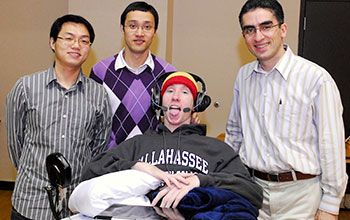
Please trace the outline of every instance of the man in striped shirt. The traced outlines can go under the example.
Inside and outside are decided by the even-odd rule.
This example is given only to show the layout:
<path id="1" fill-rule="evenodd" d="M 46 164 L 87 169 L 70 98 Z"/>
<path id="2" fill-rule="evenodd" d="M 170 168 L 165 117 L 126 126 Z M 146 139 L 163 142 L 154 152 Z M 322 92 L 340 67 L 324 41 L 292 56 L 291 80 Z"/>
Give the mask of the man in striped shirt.
<path id="1" fill-rule="evenodd" d="M 339 206 L 345 190 L 347 179 L 345 164 L 344 128 L 342 117 L 343 109 L 338 89 L 334 81 L 328 72 L 320 66 L 294 54 L 288 46 L 283 43 L 287 30 L 281 5 L 275 0 L 248 0 L 240 11 L 239 19 L 246 45 L 252 54 L 257 57 L 256 61 L 247 64 L 240 69 L 235 82 L 233 103 L 227 124 L 225 141 L 235 149 L 251 172 L 258 184 L 264 188 L 264 199 L 259 218 L 264 219 L 336 219 L 339 211 Z"/>
<path id="2" fill-rule="evenodd" d="M 67 198 L 73 189 L 80 181 L 81 172 L 84 165 L 95 155 L 104 150 L 108 142 L 111 126 L 111 119 L 112 115 L 107 94 L 102 86 L 82 74 L 81 66 L 87 58 L 95 36 L 93 28 L 89 22 L 80 16 L 70 14 L 59 18 L 53 23 L 50 33 L 50 46 L 54 54 L 54 64 L 46 70 L 20 78 L 8 95 L 6 109 L 6 121 L 9 155 L 18 172 L 12 197 L 12 212 L 11 219 L 54 219 L 49 206 L 49 200 L 44 187 L 50 185 L 45 165 L 45 159 L 50 154 L 56 152 L 63 154 L 70 164 L 72 169 L 72 183 L 67 189 Z M 67 204 L 64 204 L 63 211 L 61 217 L 70 215 Z"/>

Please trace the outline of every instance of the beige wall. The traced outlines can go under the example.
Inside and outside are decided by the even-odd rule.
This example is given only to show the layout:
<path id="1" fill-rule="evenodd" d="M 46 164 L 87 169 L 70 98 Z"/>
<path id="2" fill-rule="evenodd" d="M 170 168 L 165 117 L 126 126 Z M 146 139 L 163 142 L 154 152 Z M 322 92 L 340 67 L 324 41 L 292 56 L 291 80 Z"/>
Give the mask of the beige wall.
<path id="1" fill-rule="evenodd" d="M 227 118 L 232 100 L 232 91 L 235 77 L 240 66 L 255 59 L 249 53 L 242 39 L 237 17 L 244 0 L 220 0 L 216 1 L 208 0 L 147 0 L 158 10 L 160 21 L 157 37 L 154 41 L 151 49 L 154 54 L 174 64 L 178 69 L 195 73 L 201 76 L 206 82 L 208 92 L 214 102 L 219 101 L 221 105 L 218 109 L 212 106 L 204 113 L 200 113 L 201 120 L 208 124 L 208 135 L 215 136 L 224 131 Z M 56 18 L 68 12 L 83 15 L 95 26 L 96 39 L 87 62 L 83 66 L 84 73 L 88 74 L 93 64 L 102 59 L 112 55 L 119 51 L 123 46 L 122 36 L 119 29 L 120 15 L 123 10 L 132 0 L 68 0 L 52 1 L 40 0 L 30 1 L 6 0 L 0 2 L 0 68 L 0 121 L 0 181 L 14 181 L 16 172 L 8 158 L 5 125 L 5 106 L 6 96 L 20 76 L 46 69 L 52 62 L 52 53 L 49 48 L 48 43 L 49 28 Z M 288 36 L 286 41 L 296 53 L 297 52 L 300 0 L 280 0 L 284 7 L 288 29 Z"/>
<path id="2" fill-rule="evenodd" d="M 212 99 L 212 103 L 216 102 L 220 102 L 220 108 L 215 108 L 212 104 L 209 109 L 200 116 L 203 122 L 207 123 L 208 127 L 208 135 L 215 137 L 225 131 L 226 121 L 229 114 L 233 96 L 233 87 L 235 78 L 238 71 L 241 66 L 255 59 L 249 52 L 242 37 L 238 19 L 238 15 L 245 0 L 221 0 L 217 1 L 207 0 L 174 0 L 173 57 L 173 63 L 178 69 L 192 72 L 201 76 L 205 80 L 208 92 Z M 299 20 L 299 14 L 300 0 L 280 0 L 285 10 L 286 18 L 285 20 L 288 25 L 288 36 L 286 41 L 296 53 L 297 47 Z"/>
<path id="3" fill-rule="evenodd" d="M 100 60 L 116 54 L 124 47 L 123 36 L 120 30 L 120 16 L 127 5 L 135 0 L 104 0 L 100 1 L 92 0 L 69 0 L 69 13 L 78 14 L 86 18 L 94 26 L 96 37 L 95 41 L 92 46 L 92 50 L 88 59 L 83 66 L 84 73 L 88 75 L 93 65 Z M 159 16 L 159 25 L 156 38 L 153 41 L 151 48 L 152 53 L 156 54 L 161 57 L 165 58 L 166 46 L 167 4 L 168 1 L 148 0 L 147 2 L 152 5 L 157 9 Z"/>
<path id="4" fill-rule="evenodd" d="M 5 125 L 5 108 L 6 96 L 20 76 L 46 69 L 52 62 L 52 53 L 49 47 L 49 32 L 51 25 L 55 19 L 68 11 L 68 0 L 53 1 L 39 0 L 28 1 L 16 0 L 2 0 L 0 3 L 0 80 L 0 161 L 0 181 L 11 181 L 15 179 L 16 172 L 11 163 L 7 151 L 7 145 Z"/>

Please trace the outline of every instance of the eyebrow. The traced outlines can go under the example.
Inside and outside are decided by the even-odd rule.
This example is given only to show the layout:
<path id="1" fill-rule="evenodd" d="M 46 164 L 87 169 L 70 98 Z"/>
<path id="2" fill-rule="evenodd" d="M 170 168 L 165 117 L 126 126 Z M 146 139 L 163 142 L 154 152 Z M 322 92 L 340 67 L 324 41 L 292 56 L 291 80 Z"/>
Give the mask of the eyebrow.
<path id="1" fill-rule="evenodd" d="M 143 23 L 141 22 L 146 23 L 152 23 L 152 21 L 147 21 L 149 20 L 139 22 L 138 20 L 128 20 L 130 21 L 126 21 L 126 23 L 133 23 L 131 22 L 139 23 Z"/>
<path id="2" fill-rule="evenodd" d="M 66 34 L 76 37 L 76 35 L 70 32 L 66 32 L 63 34 Z M 90 36 L 88 35 L 82 35 L 78 37 L 80 38 L 85 37 L 90 38 Z"/>
<path id="3" fill-rule="evenodd" d="M 265 21 L 259 24 L 259 26 L 262 25 L 272 24 L 273 22 L 269 20 L 270 21 Z M 255 26 L 251 25 L 245 25 L 247 26 L 243 26 L 242 29 L 244 30 L 250 28 L 255 28 Z"/>

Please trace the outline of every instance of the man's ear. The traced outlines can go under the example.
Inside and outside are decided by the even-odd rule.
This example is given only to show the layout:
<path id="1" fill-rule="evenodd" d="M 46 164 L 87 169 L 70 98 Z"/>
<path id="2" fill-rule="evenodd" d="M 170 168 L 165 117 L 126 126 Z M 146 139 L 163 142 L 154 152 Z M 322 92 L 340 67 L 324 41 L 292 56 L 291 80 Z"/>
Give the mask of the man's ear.
<path id="1" fill-rule="evenodd" d="M 53 38 L 52 36 L 49 41 L 49 44 L 51 49 L 55 54 L 55 43 L 56 43 Z"/>
<path id="2" fill-rule="evenodd" d="M 120 24 L 120 29 L 123 34 L 124 32 L 124 25 Z"/>
<path id="3" fill-rule="evenodd" d="M 281 26 L 281 37 L 284 39 L 286 37 L 287 33 L 287 24 L 285 23 L 284 22 Z"/>

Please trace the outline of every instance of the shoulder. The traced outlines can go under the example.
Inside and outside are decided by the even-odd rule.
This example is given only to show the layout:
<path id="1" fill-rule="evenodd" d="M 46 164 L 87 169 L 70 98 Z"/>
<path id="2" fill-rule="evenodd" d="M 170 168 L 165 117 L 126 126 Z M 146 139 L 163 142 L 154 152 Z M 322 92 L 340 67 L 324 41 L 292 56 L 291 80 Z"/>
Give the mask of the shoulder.
<path id="1" fill-rule="evenodd" d="M 225 155 L 236 155 L 236 153 L 233 148 L 223 141 L 213 137 L 205 136 L 201 136 L 197 139 L 200 140 L 200 145 L 205 146 L 213 151 L 219 152 Z"/>
<path id="2" fill-rule="evenodd" d="M 81 78 L 84 84 L 84 86 L 88 88 L 89 89 L 93 89 L 98 90 L 105 91 L 105 90 L 102 84 L 100 84 L 94 80 L 90 78 L 83 74 L 82 74 Z"/>
<path id="3" fill-rule="evenodd" d="M 95 72 L 96 69 L 96 71 L 100 71 L 107 70 L 112 63 L 115 63 L 115 61 L 118 56 L 118 54 L 116 54 L 112 56 L 104 59 L 95 64 L 92 68 Z"/>
<path id="4" fill-rule="evenodd" d="M 12 97 L 15 99 L 17 97 L 21 97 L 21 99 L 26 96 L 26 99 L 29 95 L 29 94 L 33 93 L 38 90 L 35 88 L 43 88 L 46 84 L 47 83 L 49 78 L 50 78 L 48 74 L 48 70 L 44 70 L 42 71 L 23 76 L 18 79 L 9 93 L 7 97 L 9 98 Z"/>
<path id="5" fill-rule="evenodd" d="M 239 71 L 241 72 L 245 72 L 249 71 L 247 72 L 253 71 L 256 66 L 257 66 L 258 62 L 257 60 L 250 62 L 242 66 L 241 67 Z"/>
<path id="6" fill-rule="evenodd" d="M 233 150 L 228 144 L 221 140 L 220 140 L 217 138 L 206 136 L 204 137 L 206 137 L 208 142 L 213 143 L 218 146 L 222 148 L 232 149 Z"/>
<path id="7" fill-rule="evenodd" d="M 313 71 L 318 72 L 328 72 L 325 69 L 316 63 L 309 60 L 300 56 L 296 55 L 294 55 L 294 59 L 296 64 L 299 64 L 304 66 L 305 70 Z"/>
<path id="8" fill-rule="evenodd" d="M 24 81 L 28 80 L 37 79 L 46 78 L 47 74 L 49 73 L 49 69 L 45 70 L 44 70 L 29 74 L 30 75 L 28 75 L 23 76 L 19 79 Z"/>
<path id="9" fill-rule="evenodd" d="M 332 77 L 326 69 L 316 63 L 313 62 L 307 59 L 297 55 L 294 55 L 294 61 L 293 65 L 292 65 L 295 71 L 292 72 L 299 73 L 303 73 L 304 77 L 308 77 L 312 76 L 312 77 L 316 83 L 322 84 L 326 82 L 331 82 L 333 83 L 334 81 Z"/>
<path id="10" fill-rule="evenodd" d="M 17 81 L 15 85 L 21 85 L 27 87 L 31 87 L 38 83 L 38 82 L 42 82 L 43 83 L 47 81 L 45 80 L 49 77 L 48 74 L 49 71 L 48 70 L 45 70 L 41 71 L 20 77 Z"/>
<path id="11" fill-rule="evenodd" d="M 242 66 L 239 70 L 237 77 L 239 78 L 243 78 L 243 79 L 245 78 L 254 71 L 254 68 L 258 65 L 258 61 L 253 61 L 251 62 L 246 64 Z"/>
<path id="12" fill-rule="evenodd" d="M 103 85 L 97 82 L 93 79 L 86 76 L 87 75 L 82 74 L 82 79 L 83 85 L 82 85 L 85 91 L 85 94 L 91 97 L 88 99 L 94 100 L 100 102 L 107 99 L 108 98 L 108 94 L 106 90 Z"/>
<path id="13" fill-rule="evenodd" d="M 163 67 L 163 68 L 165 71 L 166 72 L 176 71 L 176 69 L 173 65 L 162 59 L 152 54 L 152 57 L 155 64 L 155 66 L 159 66 Z"/>
<path id="14" fill-rule="evenodd" d="M 94 65 L 95 66 L 110 64 L 111 62 L 115 61 L 119 54 L 116 54 L 114 55 L 101 60 Z"/>

